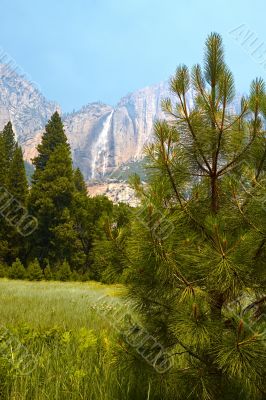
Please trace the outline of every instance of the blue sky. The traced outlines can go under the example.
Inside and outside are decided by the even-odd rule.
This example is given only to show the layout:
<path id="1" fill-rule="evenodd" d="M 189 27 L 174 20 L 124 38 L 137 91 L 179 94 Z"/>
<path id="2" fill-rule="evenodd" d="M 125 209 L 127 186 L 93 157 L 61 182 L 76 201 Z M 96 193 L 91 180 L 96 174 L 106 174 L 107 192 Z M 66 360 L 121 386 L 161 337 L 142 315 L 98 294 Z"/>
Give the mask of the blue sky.
<path id="1" fill-rule="evenodd" d="M 228 33 L 242 24 L 246 24 L 261 42 L 266 44 L 266 7 L 265 0 L 222 0 L 91 0 L 1 0 L 0 46 L 15 59 L 17 63 L 38 86 L 47 98 L 59 102 L 64 111 L 76 110 L 85 104 L 98 100 L 115 105 L 121 97 L 134 90 L 168 79 L 178 64 L 184 63 L 190 66 L 202 60 L 202 47 L 208 33 L 215 30 L 223 35 L 228 63 L 234 73 L 239 91 L 247 91 L 252 78 L 256 76 L 266 77 L 266 70 Z"/>

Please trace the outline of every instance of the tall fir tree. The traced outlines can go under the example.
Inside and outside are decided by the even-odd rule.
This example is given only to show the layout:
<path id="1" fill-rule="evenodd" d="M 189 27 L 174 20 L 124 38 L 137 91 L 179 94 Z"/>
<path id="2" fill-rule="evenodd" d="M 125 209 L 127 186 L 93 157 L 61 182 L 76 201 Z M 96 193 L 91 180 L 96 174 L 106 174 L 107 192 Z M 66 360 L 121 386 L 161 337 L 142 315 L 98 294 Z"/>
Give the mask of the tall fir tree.
<path id="1" fill-rule="evenodd" d="M 14 152 L 13 157 L 10 163 L 9 172 L 7 178 L 7 188 L 12 195 L 23 205 L 24 205 L 25 207 L 28 193 L 28 184 L 27 180 L 25 167 L 22 150 L 20 146 L 16 145 Z"/>
<path id="2" fill-rule="evenodd" d="M 18 232 L 15 225 L 16 224 L 15 220 L 19 220 L 25 210 L 23 208 L 26 204 L 28 189 L 22 152 L 21 148 L 17 145 L 11 122 L 8 122 L 0 135 L 0 184 L 3 188 L 3 190 L 7 190 L 14 198 L 9 208 L 4 213 L 10 212 L 10 214 L 14 219 L 13 224 L 10 224 L 4 216 L 1 216 L 1 221 L 0 234 L 1 238 L 0 251 L 3 260 L 8 263 L 12 263 L 17 257 L 22 258 L 25 253 L 25 247 L 26 241 Z"/>
<path id="3" fill-rule="evenodd" d="M 233 76 L 225 63 L 221 36 L 214 33 L 207 37 L 203 70 L 198 64 L 190 72 L 184 64 L 176 69 L 176 73 L 170 82 L 170 87 L 177 100 L 176 105 L 168 98 L 163 103 L 163 109 L 168 115 L 168 119 L 154 123 L 155 141 L 146 149 L 151 169 L 149 185 L 143 187 L 138 178 L 134 178 L 134 185 L 143 203 L 133 220 L 133 231 L 128 249 L 130 286 L 129 295 L 139 307 L 145 329 L 166 349 L 153 357 L 153 365 L 160 369 L 160 363 L 168 363 L 172 368 L 160 375 L 129 347 L 125 356 L 130 362 L 130 369 L 135 363 L 141 373 L 141 382 L 148 382 L 134 388 L 136 398 L 146 392 L 151 398 L 163 400 L 185 399 L 232 400 L 265 399 L 266 358 L 265 353 L 265 302 L 266 210 L 265 203 L 266 139 L 264 127 L 266 112 L 266 100 L 265 85 L 261 78 L 252 81 L 249 98 L 242 98 L 239 114 L 232 105 L 235 93 Z M 149 354 L 149 343 L 139 337 L 139 352 Z"/>
<path id="4" fill-rule="evenodd" d="M 8 175 L 6 181 L 6 187 L 9 192 L 13 197 L 16 204 L 18 208 L 18 211 L 15 211 L 15 204 L 13 212 L 17 213 L 16 214 L 16 219 L 18 220 L 23 217 L 27 211 L 28 185 L 26 175 L 25 167 L 23 159 L 23 155 L 21 147 L 16 144 L 12 159 L 10 163 Z M 16 226 L 12 226 L 6 225 L 6 236 L 8 243 L 8 247 L 9 249 L 7 257 L 7 261 L 10 265 L 18 257 L 22 262 L 26 262 L 26 257 L 28 244 L 28 240 L 19 233 Z"/>
<path id="5" fill-rule="evenodd" d="M 55 112 L 45 127 L 45 131 L 42 137 L 42 141 L 37 147 L 38 154 L 33 160 L 33 164 L 35 167 L 35 171 L 33 175 L 33 182 L 38 180 L 39 174 L 44 170 L 49 159 L 51 155 L 58 145 L 65 145 L 69 150 L 70 148 L 64 131 L 64 127 L 60 116 L 58 112 Z"/>
<path id="6" fill-rule="evenodd" d="M 4 186 L 6 182 L 9 172 L 10 165 L 14 155 L 14 153 L 16 149 L 16 143 L 15 136 L 11 122 L 8 122 L 5 126 L 3 130 L 0 134 L 0 184 Z"/>
<path id="7" fill-rule="evenodd" d="M 42 138 L 42 142 L 38 147 L 38 154 L 34 161 L 36 168 L 33 178 L 33 182 L 29 202 L 29 211 L 38 219 L 38 227 L 32 245 L 32 249 L 31 258 L 38 257 L 43 267 L 48 261 L 52 267 L 66 259 L 73 268 L 78 268 L 84 261 L 84 256 L 82 252 L 82 247 L 75 228 L 73 213 L 73 201 L 76 190 L 74 180 L 70 148 L 68 144 L 61 119 L 57 111 L 48 123 Z"/>
<path id="8" fill-rule="evenodd" d="M 87 190 L 85 181 L 80 169 L 78 167 L 74 172 L 74 181 L 75 187 L 78 192 L 86 195 L 87 197 Z"/>

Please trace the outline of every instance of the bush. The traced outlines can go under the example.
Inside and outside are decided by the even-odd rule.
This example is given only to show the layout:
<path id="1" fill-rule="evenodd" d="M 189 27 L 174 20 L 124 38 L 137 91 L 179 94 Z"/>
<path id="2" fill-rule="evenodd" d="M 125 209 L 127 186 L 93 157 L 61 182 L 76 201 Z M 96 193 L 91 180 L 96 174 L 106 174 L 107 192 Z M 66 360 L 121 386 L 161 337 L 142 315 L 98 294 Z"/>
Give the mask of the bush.
<path id="1" fill-rule="evenodd" d="M 35 281 L 39 281 L 43 279 L 43 273 L 38 260 L 36 258 L 34 261 L 29 264 L 27 271 L 27 278 L 30 280 Z"/>
<path id="2" fill-rule="evenodd" d="M 81 281 L 81 277 L 79 273 L 77 271 L 73 271 L 71 276 L 71 280 L 74 281 Z"/>
<path id="3" fill-rule="evenodd" d="M 23 265 L 19 259 L 17 258 L 15 262 L 14 261 L 10 269 L 9 273 L 9 277 L 12 279 L 25 279 L 26 275 L 26 271 Z"/>
<path id="4" fill-rule="evenodd" d="M 67 281 L 71 280 L 71 277 L 72 273 L 69 265 L 67 261 L 64 261 L 63 264 L 60 265 L 57 272 L 57 279 L 61 281 Z"/>
<path id="5" fill-rule="evenodd" d="M 8 275 L 8 269 L 6 265 L 0 263 L 0 278 L 7 277 Z"/>
<path id="6" fill-rule="evenodd" d="M 90 272 L 86 272 L 83 274 L 81 274 L 79 280 L 82 282 L 86 282 L 92 280 L 92 276 L 91 276 Z"/>
<path id="7" fill-rule="evenodd" d="M 53 279 L 53 274 L 51 269 L 49 265 L 47 265 L 44 270 L 44 276 L 47 281 L 48 279 L 48 281 Z"/>

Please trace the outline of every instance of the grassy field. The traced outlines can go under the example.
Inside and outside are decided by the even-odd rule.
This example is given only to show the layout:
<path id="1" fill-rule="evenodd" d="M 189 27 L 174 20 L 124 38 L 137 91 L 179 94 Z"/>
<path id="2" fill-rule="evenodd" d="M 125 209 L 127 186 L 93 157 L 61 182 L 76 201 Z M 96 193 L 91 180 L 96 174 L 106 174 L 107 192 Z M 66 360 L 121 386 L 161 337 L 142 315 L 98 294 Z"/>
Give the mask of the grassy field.
<path id="1" fill-rule="evenodd" d="M 120 345 L 118 333 L 100 311 L 98 299 L 106 295 L 103 307 L 112 309 L 123 304 L 122 294 L 126 291 L 122 286 L 107 286 L 94 283 L 33 282 L 0 280 L 0 399 L 16 400 L 73 399 L 118 400 L 133 399 L 134 384 L 125 375 L 117 359 L 117 351 Z"/>

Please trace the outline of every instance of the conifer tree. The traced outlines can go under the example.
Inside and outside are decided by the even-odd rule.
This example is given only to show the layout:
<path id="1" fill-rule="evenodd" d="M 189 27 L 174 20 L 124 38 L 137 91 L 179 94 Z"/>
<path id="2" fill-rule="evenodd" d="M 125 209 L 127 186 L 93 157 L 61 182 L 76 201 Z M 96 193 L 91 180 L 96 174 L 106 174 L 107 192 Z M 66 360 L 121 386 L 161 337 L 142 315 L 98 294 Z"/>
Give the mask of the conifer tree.
<path id="1" fill-rule="evenodd" d="M 42 280 L 44 277 L 43 272 L 37 259 L 34 260 L 34 261 L 30 263 L 27 269 L 27 277 L 29 280 L 38 281 Z"/>
<path id="2" fill-rule="evenodd" d="M 17 145 L 11 122 L 9 122 L 4 128 L 3 132 L 0 135 L 0 185 L 14 197 L 13 201 L 10 207 L 10 211 L 12 212 L 11 208 L 13 207 L 14 218 L 19 219 L 23 212 L 23 208 L 26 204 L 28 189 L 22 152 L 21 148 Z M 0 257 L 9 263 L 12 263 L 17 257 L 24 261 L 23 252 L 25 255 L 25 250 L 26 240 L 17 231 L 15 226 L 10 225 L 3 216 L 1 216 L 0 237 Z"/>
<path id="3" fill-rule="evenodd" d="M 18 221 L 27 212 L 26 210 L 28 191 L 28 186 L 23 158 L 22 150 L 20 146 L 16 145 L 13 155 L 9 168 L 8 175 L 6 179 L 6 187 L 9 192 L 14 198 L 14 209 L 13 211 L 14 215 Z M 6 256 L 9 263 L 13 261 L 18 257 L 22 262 L 26 262 L 25 258 L 27 251 L 28 240 L 19 233 L 16 226 L 12 226 L 8 224 L 5 224 L 5 236 L 8 242 L 8 246 L 9 250 Z M 15 212 L 15 207 L 17 209 Z"/>
<path id="4" fill-rule="evenodd" d="M 84 180 L 84 178 L 79 168 L 76 168 L 74 172 L 74 181 L 75 187 L 78 192 L 86 195 L 87 197 L 87 191 L 86 184 Z"/>
<path id="5" fill-rule="evenodd" d="M 33 163 L 35 167 L 35 171 L 33 175 L 33 181 L 37 181 L 40 172 L 44 170 L 49 159 L 51 155 L 58 145 L 65 145 L 66 148 L 70 149 L 69 145 L 67 142 L 67 138 L 65 134 L 63 125 L 62 121 L 58 112 L 55 112 L 45 127 L 45 131 L 42 137 L 42 141 L 37 147 L 38 155 L 34 158 Z"/>
<path id="6" fill-rule="evenodd" d="M 249 97 L 242 99 L 239 113 L 233 102 L 235 95 L 233 76 L 225 62 L 221 36 L 213 33 L 206 40 L 204 63 L 203 68 L 197 64 L 190 72 L 184 64 L 179 67 L 170 82 L 170 87 L 177 100 L 175 105 L 169 98 L 162 103 L 168 119 L 156 122 L 154 127 L 155 141 L 146 149 L 151 169 L 149 185 L 143 187 L 136 176 L 134 184 L 142 204 L 133 223 L 133 232 L 128 249 L 130 285 L 130 296 L 138 304 L 145 328 L 166 350 L 153 359 L 155 368 L 162 360 L 172 362 L 172 367 L 161 376 L 130 348 L 125 355 L 131 359 L 131 368 L 135 362 L 141 371 L 142 392 L 149 393 L 150 398 L 165 400 L 186 398 L 216 400 L 226 399 L 243 400 L 254 399 L 261 400 L 266 397 L 265 382 L 265 300 L 266 212 L 265 201 L 266 139 L 265 132 L 266 100 L 265 85 L 262 79 L 255 79 L 251 85 Z M 142 350 L 149 345 L 141 342 Z"/>
<path id="7" fill-rule="evenodd" d="M 25 206 L 28 193 L 28 186 L 23 156 L 22 150 L 20 146 L 16 145 L 16 147 L 14 151 L 12 160 L 11 160 L 8 174 L 7 179 L 7 188 L 12 195 L 23 205 Z"/>
<path id="8" fill-rule="evenodd" d="M 0 134 L 0 184 L 4 186 L 5 186 L 7 177 L 8 177 L 9 172 L 9 168 L 15 152 L 16 148 L 16 144 L 15 135 L 13 131 L 12 124 L 11 122 L 8 122 L 5 126 L 3 130 Z"/>
<path id="9" fill-rule="evenodd" d="M 9 121 L 5 126 L 1 134 L 1 135 L 3 138 L 5 147 L 6 157 L 7 162 L 10 163 L 13 158 L 16 147 L 16 142 L 15 135 L 13 130 L 12 123 Z"/>
<path id="10" fill-rule="evenodd" d="M 12 279 L 25 279 L 26 275 L 26 271 L 23 265 L 19 259 L 17 258 L 12 264 L 9 271 L 9 277 Z"/>
<path id="11" fill-rule="evenodd" d="M 58 113 L 55 113 L 47 125 L 41 143 L 38 147 L 39 155 L 33 160 L 36 168 L 33 178 L 33 183 L 29 201 L 29 210 L 38 220 L 38 229 L 35 234 L 34 240 L 32 246 L 32 257 L 37 257 L 43 266 L 45 262 L 49 261 L 50 265 L 60 262 L 65 259 L 70 263 L 73 268 L 79 268 L 84 262 L 85 257 L 83 253 L 82 245 L 78 236 L 74 220 L 74 198 L 76 191 L 74 180 L 70 149 L 64 132 L 63 125 Z"/>

